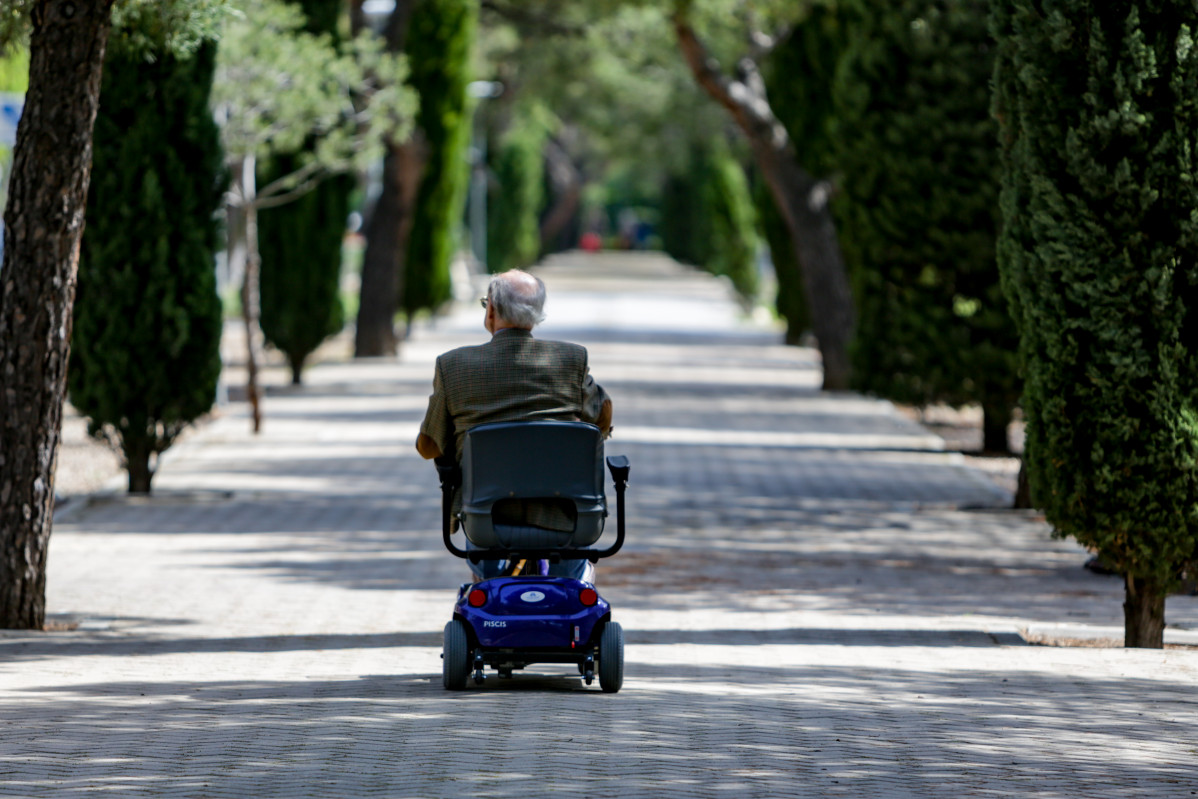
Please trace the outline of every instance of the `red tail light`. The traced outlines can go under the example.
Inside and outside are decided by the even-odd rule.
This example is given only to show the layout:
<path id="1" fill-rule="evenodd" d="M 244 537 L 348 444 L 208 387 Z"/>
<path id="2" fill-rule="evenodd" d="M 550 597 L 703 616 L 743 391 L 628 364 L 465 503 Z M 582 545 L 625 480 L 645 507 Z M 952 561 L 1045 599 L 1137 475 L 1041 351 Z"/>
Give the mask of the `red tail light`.
<path id="1" fill-rule="evenodd" d="M 476 588 L 471 590 L 468 596 L 468 602 L 471 607 L 478 608 L 484 605 L 487 600 L 486 592 L 481 589 Z"/>
<path id="2" fill-rule="evenodd" d="M 581 589 L 579 596 L 580 602 L 585 606 L 590 607 L 595 605 L 599 598 L 597 592 L 591 587 Z"/>

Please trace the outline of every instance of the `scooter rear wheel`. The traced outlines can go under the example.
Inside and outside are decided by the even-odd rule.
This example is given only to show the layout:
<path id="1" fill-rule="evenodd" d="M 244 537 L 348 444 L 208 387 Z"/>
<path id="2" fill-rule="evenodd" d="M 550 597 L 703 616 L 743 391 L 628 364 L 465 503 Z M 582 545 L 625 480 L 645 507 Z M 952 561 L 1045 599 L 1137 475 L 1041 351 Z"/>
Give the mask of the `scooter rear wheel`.
<path id="1" fill-rule="evenodd" d="M 458 619 L 453 619 L 445 625 L 443 635 L 443 686 L 448 690 L 460 690 L 464 688 L 470 671 L 469 652 L 469 643 L 464 623 Z"/>
<path id="2" fill-rule="evenodd" d="M 601 690 L 605 692 L 616 692 L 620 690 L 623 681 L 624 663 L 624 645 L 621 625 L 615 622 L 608 622 L 604 628 L 600 639 L 598 673 Z"/>

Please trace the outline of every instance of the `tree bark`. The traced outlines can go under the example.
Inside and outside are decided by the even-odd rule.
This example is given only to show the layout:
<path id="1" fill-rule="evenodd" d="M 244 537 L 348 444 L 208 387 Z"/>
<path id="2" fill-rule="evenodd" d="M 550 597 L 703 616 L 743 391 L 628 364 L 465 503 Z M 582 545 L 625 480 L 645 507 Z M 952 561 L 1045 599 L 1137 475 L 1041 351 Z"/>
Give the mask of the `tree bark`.
<path id="1" fill-rule="evenodd" d="M 103 60 L 109 31 L 111 0 L 41 0 L 32 5 L 29 86 L 17 135 L 5 219 L 3 263 L 0 267 L 0 568 L 0 628 L 40 629 L 44 626 L 46 555 L 52 526 L 54 473 L 59 443 L 78 263 L 91 165 L 93 128 L 98 106 Z"/>
<path id="2" fill-rule="evenodd" d="M 546 141 L 545 153 L 548 177 L 553 185 L 556 201 L 543 218 L 539 231 L 541 253 L 547 253 L 556 250 L 563 233 L 575 218 L 581 205 L 582 185 L 582 177 L 566 149 L 552 138 Z"/>
<path id="3" fill-rule="evenodd" d="M 1032 502 L 1030 484 L 1027 468 L 1027 460 L 1025 455 L 1020 461 L 1020 467 L 1017 479 L 1017 486 L 1014 498 L 1013 505 L 1013 509 L 1031 509 L 1034 507 Z"/>
<path id="4" fill-rule="evenodd" d="M 132 447 L 127 446 L 124 448 L 125 464 L 128 476 L 128 493 L 150 494 L 153 472 L 150 466 L 151 453 L 146 441 L 142 441 Z"/>
<path id="5" fill-rule="evenodd" d="M 349 13 L 351 37 L 356 35 L 367 26 L 367 20 L 364 12 L 363 5 L 364 0 L 349 0 Z"/>
<path id="6" fill-rule="evenodd" d="M 805 172 L 785 128 L 772 112 L 756 64 L 745 58 L 740 65 L 743 78 L 734 80 L 720 72 L 718 65 L 698 38 L 681 6 L 675 9 L 673 21 L 680 49 L 697 83 L 729 112 L 748 140 L 756 164 L 777 205 L 791 239 L 810 311 L 811 323 L 823 360 L 825 390 L 847 390 L 850 386 L 851 371 L 849 351 L 855 324 L 853 297 L 828 202 L 828 189 Z"/>
<path id="7" fill-rule="evenodd" d="M 359 308 L 355 333 L 354 357 L 397 356 L 401 334 L 395 329 L 394 318 L 400 304 L 405 258 L 412 225 L 414 207 L 423 170 L 422 150 L 415 135 L 409 143 L 388 143 L 383 165 L 382 188 L 365 228 L 366 248 L 363 256 Z M 387 50 L 393 53 L 402 53 L 415 0 L 397 0 L 383 32 Z"/>
<path id="8" fill-rule="evenodd" d="M 413 223 L 415 206 L 424 166 L 423 152 L 417 137 L 408 143 L 389 146 L 383 165 L 382 190 L 366 227 L 367 244 L 363 257 L 359 309 L 355 334 L 355 357 L 396 356 L 402 334 L 395 329 L 394 318 L 399 307 L 407 249 Z"/>
<path id="9" fill-rule="evenodd" d="M 983 405 L 983 452 L 1009 454 L 1010 448 L 1008 430 L 1011 420 L 1012 413 L 1008 408 Z"/>
<path id="10" fill-rule="evenodd" d="M 1163 649 L 1164 618 L 1166 594 L 1159 586 L 1146 580 L 1129 576 L 1125 576 L 1125 600 L 1124 604 L 1125 626 L 1125 647 Z"/>
<path id="11" fill-rule="evenodd" d="M 246 348 L 247 398 L 250 404 L 252 421 L 252 431 L 256 434 L 260 432 L 262 422 L 261 393 L 258 376 L 259 369 L 260 303 L 259 283 L 260 259 L 257 230 L 256 165 L 254 157 L 247 157 L 242 164 L 242 175 L 245 247 L 245 265 L 241 296 Z"/>
<path id="12" fill-rule="evenodd" d="M 302 377 L 304 365 L 306 358 L 287 355 L 288 363 L 291 373 L 291 385 L 298 386 L 302 385 Z"/>

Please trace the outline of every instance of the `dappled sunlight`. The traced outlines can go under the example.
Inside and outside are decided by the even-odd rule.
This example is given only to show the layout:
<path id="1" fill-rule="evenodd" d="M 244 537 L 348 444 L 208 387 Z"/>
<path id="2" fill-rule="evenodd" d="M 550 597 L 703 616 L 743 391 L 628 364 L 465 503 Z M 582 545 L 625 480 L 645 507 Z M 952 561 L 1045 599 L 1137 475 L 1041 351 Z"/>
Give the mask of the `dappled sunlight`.
<path id="1" fill-rule="evenodd" d="M 865 433 L 819 432 L 792 433 L 764 431 L 735 431 L 688 428 L 639 427 L 621 427 L 618 442 L 684 445 L 845 449 L 938 449 L 943 447 L 943 440 L 928 434 L 896 435 L 882 435 Z"/>
<path id="2" fill-rule="evenodd" d="M 479 795 L 524 798 L 530 792 L 657 797 L 1000 795 L 1045 788 L 1054 795 L 1092 795 L 1118 772 L 1119 783 L 1101 795 L 1146 795 L 1183 777 L 1176 764 L 1189 762 L 1184 726 L 1198 673 L 1191 651 L 1072 650 L 1027 645 L 1020 631 L 1043 622 L 1111 625 L 1121 618 L 1122 583 L 1084 571 L 1085 553 L 1032 514 L 1006 511 L 1011 495 L 886 401 L 817 391 L 818 357 L 735 321 L 663 330 L 592 326 L 591 369 L 615 401 L 615 432 L 605 452 L 629 456 L 628 540 L 620 555 L 598 563 L 596 584 L 626 632 L 626 681 L 617 695 L 586 687 L 573 666 L 539 666 L 454 693 L 441 688 L 441 632 L 468 567 L 442 548 L 438 476 L 413 448 L 439 351 L 482 338 L 476 305 L 434 324 L 419 323 L 401 358 L 317 366 L 304 387 L 270 386 L 263 434 L 252 437 L 238 404 L 163 458 L 151 496 L 98 495 L 57 521 L 51 545 L 48 601 L 57 632 L 0 634 L 0 712 L 9 722 L 0 757 L 6 788 L 27 795 L 75 796 L 100 785 L 116 792 L 260 795 L 265 784 L 288 796 L 318 787 L 322 795 Z M 1167 610 L 1171 627 L 1198 626 L 1198 598 L 1172 597 Z M 713 303 L 709 281 L 694 296 Z"/>
<path id="3" fill-rule="evenodd" d="M 1063 793 L 1092 792 L 1116 775 L 1125 795 L 1188 778 L 1179 742 L 1189 739 L 1183 723 L 1152 709 L 1187 699 L 1179 685 L 1150 677 L 1110 680 L 1088 657 L 1029 647 L 952 650 L 955 664 L 929 666 L 928 651 L 919 646 L 878 648 L 826 645 L 676 646 L 641 643 L 630 647 L 625 691 L 613 696 L 583 690 L 579 679 L 562 668 L 455 693 L 442 691 L 435 671 L 436 647 L 381 639 L 377 642 L 316 640 L 325 650 L 293 649 L 283 640 L 274 655 L 250 652 L 232 659 L 192 656 L 210 672 L 105 682 L 51 681 L 38 688 L 12 687 L 0 695 L 0 712 L 12 719 L 17 702 L 38 699 L 41 734 L 54 736 L 53 753 L 31 740 L 7 746 L 0 763 L 21 772 L 6 784 L 32 794 L 53 786 L 58 795 L 73 795 L 101 780 L 118 791 L 212 784 L 210 762 L 221 763 L 220 788 L 232 794 L 251 793 L 262 785 L 320 785 L 329 795 L 374 791 L 440 795 L 450 774 L 455 791 L 524 798 L 533 783 L 539 791 L 631 796 L 758 795 L 942 795 L 951 785 L 991 791 L 1042 793 L 1046 771 Z M 494 748 L 477 746 L 479 728 L 467 718 L 490 718 L 481 735 L 539 751 L 537 757 L 509 757 L 496 764 Z M 306 674 L 304 679 L 245 679 L 230 667 L 261 671 L 264 657 L 276 661 L 272 670 Z M 1151 676 L 1154 655 L 1116 653 L 1124 667 Z M 160 659 L 167 672 L 184 661 L 166 653 Z M 101 751 L 92 746 L 97 732 L 107 741 Z"/>

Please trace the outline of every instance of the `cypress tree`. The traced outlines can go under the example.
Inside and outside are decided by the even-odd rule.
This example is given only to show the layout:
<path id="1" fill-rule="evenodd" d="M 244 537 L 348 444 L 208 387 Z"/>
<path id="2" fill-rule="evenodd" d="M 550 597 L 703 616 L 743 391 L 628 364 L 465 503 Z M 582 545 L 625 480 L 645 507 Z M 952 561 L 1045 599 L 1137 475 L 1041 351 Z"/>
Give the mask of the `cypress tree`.
<path id="1" fill-rule="evenodd" d="M 491 166 L 493 174 L 487 193 L 487 268 L 494 273 L 516 268 L 525 268 L 536 262 L 540 248 L 539 213 L 544 193 L 544 171 L 543 150 L 547 135 L 547 129 L 538 111 L 534 110 L 520 116 L 502 137 L 499 147 L 488 151 L 495 153 Z"/>
<path id="2" fill-rule="evenodd" d="M 712 274 L 727 276 L 742 300 L 750 304 L 756 296 L 758 285 L 756 254 L 757 239 L 755 213 L 746 177 L 740 163 L 731 155 L 723 138 L 716 138 L 708 159 L 701 191 L 711 238 L 711 254 L 703 265 Z"/>
<path id="3" fill-rule="evenodd" d="M 306 359 L 327 338 L 339 332 L 344 326 L 345 316 L 340 294 L 342 244 L 355 181 L 352 176 L 338 175 L 324 180 L 312 190 L 292 202 L 259 212 L 260 292 L 260 324 L 266 341 L 285 355 L 292 374 L 292 384 L 300 384 Z M 294 157 L 279 157 L 271 161 L 271 174 L 284 175 L 296 169 Z"/>
<path id="4" fill-rule="evenodd" d="M 470 55 L 477 25 L 478 9 L 476 0 L 423 0 L 412 12 L 406 50 L 411 70 L 409 85 L 419 93 L 420 106 L 416 122 L 426 150 L 425 168 L 418 195 L 403 284 L 402 306 L 410 318 L 418 309 L 434 309 L 452 297 L 449 269 L 468 176 L 465 154 L 471 128 L 466 99 Z"/>
<path id="5" fill-rule="evenodd" d="M 220 371 L 221 307 L 215 284 L 214 258 L 218 245 L 217 213 L 224 188 L 223 156 L 208 101 L 214 69 L 215 45 L 207 42 L 190 58 L 159 52 L 152 62 L 118 48 L 109 52 L 103 75 L 101 105 L 95 125 L 92 177 L 88 196 L 86 232 L 81 247 L 69 381 L 70 401 L 89 418 L 89 432 L 121 448 L 129 478 L 129 491 L 149 492 L 153 473 L 151 460 L 170 446 L 183 428 L 211 408 Z"/>
<path id="6" fill-rule="evenodd" d="M 993 48 L 986 21 L 987 0 L 871 0 L 852 24 L 835 83 L 834 159 L 843 191 L 835 205 L 846 260 L 853 275 L 860 317 L 853 362 L 854 387 L 912 405 L 981 403 L 984 411 L 985 449 L 1008 451 L 1007 427 L 1019 395 L 1016 334 L 1002 292 L 995 254 L 998 219 L 999 158 L 995 146 L 995 126 L 989 114 Z"/>
<path id="7" fill-rule="evenodd" d="M 756 261 L 756 219 L 751 195 L 743 170 L 722 138 L 717 137 L 711 141 L 693 144 L 687 174 L 668 176 L 662 190 L 662 240 L 665 251 L 677 260 L 698 266 L 714 274 L 728 276 L 741 298 L 749 302 L 756 296 L 758 285 Z"/>
<path id="8" fill-rule="evenodd" d="M 305 360 L 327 337 L 338 333 L 344 325 L 344 310 L 340 296 L 342 243 L 355 179 L 345 174 L 326 179 L 296 201 L 258 212 L 260 321 L 265 340 L 286 356 L 294 384 L 300 384 Z M 307 20 L 305 31 L 330 36 L 334 43 L 338 42 L 337 28 L 343 6 L 342 0 L 300 0 Z M 265 164 L 257 184 L 262 186 L 299 168 L 299 155 L 280 156 Z"/>
<path id="9" fill-rule="evenodd" d="M 1030 0 L 994 4 L 991 22 L 999 43 L 994 110 L 1002 129 L 1004 230 L 999 243 L 999 261 L 1021 335 L 1026 384 L 1023 403 L 1027 421 L 1027 462 L 1033 497 L 1060 534 L 1074 536 L 1125 577 L 1125 643 L 1130 646 L 1162 647 L 1165 598 L 1184 570 L 1192 574 L 1198 560 L 1198 371 L 1192 342 L 1198 341 L 1198 204 L 1194 160 L 1198 150 L 1198 12 L 1190 1 L 1065 0 L 1051 4 Z"/>
<path id="10" fill-rule="evenodd" d="M 710 249 L 710 241 L 704 234 L 703 208 L 698 190 L 700 176 L 696 168 L 699 157 L 693 151 L 686 172 L 668 174 L 664 181 L 661 200 L 662 216 L 660 230 L 663 250 L 671 257 L 680 262 L 695 265 L 703 264 Z"/>

